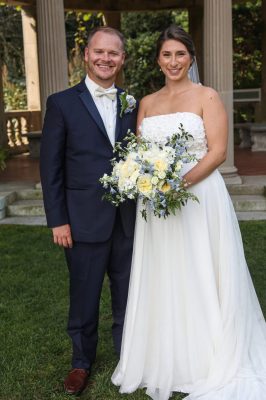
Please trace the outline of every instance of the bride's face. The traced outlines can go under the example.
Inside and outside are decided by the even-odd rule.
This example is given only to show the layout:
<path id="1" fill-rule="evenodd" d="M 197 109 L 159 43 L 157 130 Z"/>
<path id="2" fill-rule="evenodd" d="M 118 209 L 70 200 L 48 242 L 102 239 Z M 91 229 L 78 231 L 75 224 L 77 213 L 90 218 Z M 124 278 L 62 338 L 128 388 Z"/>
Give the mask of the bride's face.
<path id="1" fill-rule="evenodd" d="M 164 42 L 160 51 L 159 57 L 157 61 L 162 71 L 169 80 L 177 81 L 181 80 L 185 77 L 187 77 L 188 71 L 192 61 L 191 56 L 184 44 L 176 40 L 171 39 Z"/>

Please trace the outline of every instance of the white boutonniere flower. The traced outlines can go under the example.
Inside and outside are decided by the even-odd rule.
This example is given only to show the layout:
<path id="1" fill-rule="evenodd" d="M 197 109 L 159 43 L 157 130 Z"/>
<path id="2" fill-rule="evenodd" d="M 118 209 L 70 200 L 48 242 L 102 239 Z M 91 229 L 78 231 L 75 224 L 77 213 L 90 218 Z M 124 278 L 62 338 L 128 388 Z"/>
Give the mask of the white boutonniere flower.
<path id="1" fill-rule="evenodd" d="M 122 92 L 119 96 L 120 101 L 121 105 L 121 108 L 120 117 L 122 117 L 124 113 L 125 114 L 133 111 L 136 107 L 136 99 L 131 95 L 130 95 L 126 92 Z"/>

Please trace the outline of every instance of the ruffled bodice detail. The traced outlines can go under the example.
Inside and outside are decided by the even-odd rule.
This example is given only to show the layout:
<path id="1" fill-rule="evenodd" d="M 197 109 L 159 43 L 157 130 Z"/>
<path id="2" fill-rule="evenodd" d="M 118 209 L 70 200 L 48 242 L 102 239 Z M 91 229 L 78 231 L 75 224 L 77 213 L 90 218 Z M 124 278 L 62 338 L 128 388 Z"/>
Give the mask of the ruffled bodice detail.
<path id="1" fill-rule="evenodd" d="M 189 153 L 194 154 L 200 160 L 208 151 L 204 125 L 202 118 L 197 114 L 189 112 L 178 112 L 173 114 L 158 115 L 144 118 L 140 127 L 141 135 L 151 141 L 162 142 L 166 141 L 168 137 L 179 132 L 180 123 L 189 134 L 194 138 L 188 141 L 188 149 Z"/>

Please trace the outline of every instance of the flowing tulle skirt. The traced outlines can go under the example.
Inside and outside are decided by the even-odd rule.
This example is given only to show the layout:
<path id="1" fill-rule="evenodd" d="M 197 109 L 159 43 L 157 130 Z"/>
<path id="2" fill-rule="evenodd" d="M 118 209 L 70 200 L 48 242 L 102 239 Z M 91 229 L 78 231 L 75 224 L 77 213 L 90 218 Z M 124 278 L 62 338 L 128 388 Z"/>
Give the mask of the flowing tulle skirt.
<path id="1" fill-rule="evenodd" d="M 120 360 L 112 377 L 113 384 L 120 386 L 120 393 L 130 393 L 141 387 L 145 387 L 148 395 L 155 400 L 167 400 L 174 391 L 188 393 L 187 400 L 266 400 L 266 324 L 252 283 L 243 252 L 243 247 L 237 219 L 229 196 L 220 173 L 216 170 L 207 178 L 190 189 L 198 197 L 199 203 L 191 201 L 176 214 L 165 219 L 160 219 L 148 213 L 148 221 L 143 220 L 138 211 L 137 217 L 131 279 Z"/>

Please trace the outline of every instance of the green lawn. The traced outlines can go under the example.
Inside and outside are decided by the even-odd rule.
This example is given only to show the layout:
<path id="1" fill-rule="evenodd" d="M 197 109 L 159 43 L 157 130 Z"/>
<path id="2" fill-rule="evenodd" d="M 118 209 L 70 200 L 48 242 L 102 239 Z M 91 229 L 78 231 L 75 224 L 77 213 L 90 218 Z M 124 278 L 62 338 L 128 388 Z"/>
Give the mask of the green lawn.
<path id="1" fill-rule="evenodd" d="M 65 376 L 70 367 L 70 359 L 71 353 L 70 342 L 65 332 L 68 306 L 68 276 L 62 250 L 56 247 L 52 243 L 49 229 L 42 227 L 2 226 L 0 228 L 0 400 L 7 400 L 56 400 L 70 399 L 63 393 L 62 383 Z M 111 337 L 111 322 L 108 286 L 106 282 L 101 303 L 100 336 L 97 359 L 91 376 L 89 389 L 81 396 L 83 400 L 104 400 L 121 399 L 136 400 L 147 399 L 144 392 L 140 390 L 131 395 L 119 395 L 117 388 L 111 384 L 110 377 L 117 361 L 113 351 Z M 266 315 L 266 222 L 247 222 L 241 224 L 246 255 L 258 295 L 263 309 Z M 172 399 L 179 400 L 183 397 L 179 395 L 175 395 Z"/>

